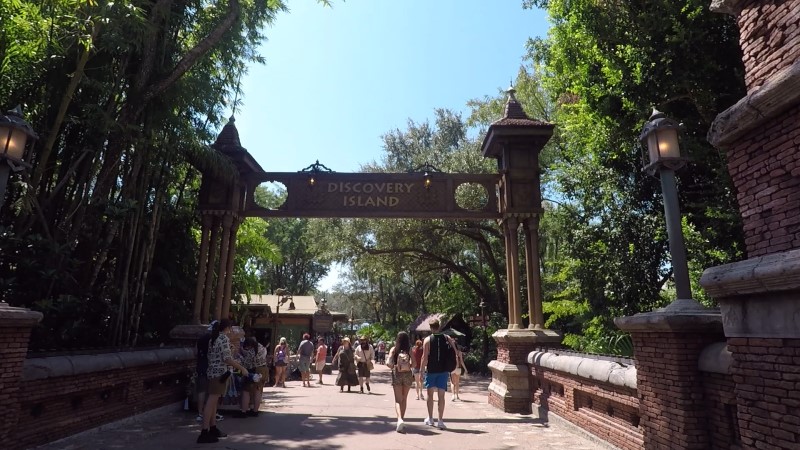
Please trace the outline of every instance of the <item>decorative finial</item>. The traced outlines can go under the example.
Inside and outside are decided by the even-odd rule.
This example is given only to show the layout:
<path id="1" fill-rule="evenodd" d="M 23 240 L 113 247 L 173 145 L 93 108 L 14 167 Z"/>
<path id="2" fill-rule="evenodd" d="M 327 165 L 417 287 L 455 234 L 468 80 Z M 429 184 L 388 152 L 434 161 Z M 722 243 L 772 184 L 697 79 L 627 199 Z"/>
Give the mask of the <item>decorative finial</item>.
<path id="1" fill-rule="evenodd" d="M 23 112 L 22 108 L 20 104 L 17 105 L 17 106 L 7 112 L 8 115 L 13 115 L 17 117 L 22 118 L 23 116 Z"/>
<path id="2" fill-rule="evenodd" d="M 513 86 L 513 84 L 509 86 L 509 88 L 505 91 L 508 95 L 508 97 L 507 101 L 509 102 L 514 101 L 512 102 L 517 102 L 517 100 L 514 95 L 516 91 Z"/>
<path id="3" fill-rule="evenodd" d="M 235 123 L 235 116 L 236 115 L 232 114 L 229 119 L 228 122 L 229 123 Z"/>
<path id="4" fill-rule="evenodd" d="M 663 113 L 656 109 L 655 105 L 653 108 L 653 110 L 649 119 L 651 121 L 656 119 L 665 117 L 665 115 Z"/>

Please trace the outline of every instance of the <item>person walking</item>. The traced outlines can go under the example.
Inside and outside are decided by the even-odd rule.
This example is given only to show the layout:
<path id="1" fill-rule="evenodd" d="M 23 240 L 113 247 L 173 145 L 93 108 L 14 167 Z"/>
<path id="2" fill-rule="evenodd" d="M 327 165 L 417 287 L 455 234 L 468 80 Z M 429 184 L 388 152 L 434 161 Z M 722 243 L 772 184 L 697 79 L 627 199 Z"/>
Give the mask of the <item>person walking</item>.
<path id="1" fill-rule="evenodd" d="M 289 352 L 287 342 L 285 337 L 281 337 L 278 344 L 275 348 L 274 354 L 276 374 L 275 379 L 275 387 L 285 387 L 286 372 L 289 358 Z"/>
<path id="2" fill-rule="evenodd" d="M 413 380 L 413 375 L 412 370 L 416 364 L 411 354 L 410 339 L 406 332 L 402 331 L 397 334 L 395 347 L 391 348 L 386 359 L 386 364 L 391 370 L 392 377 L 391 382 L 394 392 L 397 421 L 396 431 L 400 433 L 405 433 L 405 415 L 407 404 L 407 399 Z"/>
<path id="3" fill-rule="evenodd" d="M 269 370 L 268 363 L 269 357 L 267 347 L 256 341 L 257 348 L 256 351 L 255 365 L 256 372 L 261 376 L 256 390 L 254 402 L 254 413 L 251 415 L 257 417 L 259 414 L 259 410 L 262 403 L 263 395 L 263 390 L 269 379 Z"/>
<path id="4" fill-rule="evenodd" d="M 254 408 L 252 404 L 255 403 L 257 391 L 260 379 L 254 380 L 252 375 L 256 375 L 256 353 L 258 345 L 255 339 L 251 337 L 244 340 L 241 345 L 239 362 L 247 369 L 248 375 L 242 375 L 243 383 L 243 389 L 240 395 L 240 411 L 235 412 L 233 417 L 240 418 L 255 416 L 258 409 L 258 402 Z"/>
<path id="5" fill-rule="evenodd" d="M 298 347 L 299 362 L 298 365 L 301 376 L 301 380 L 303 384 L 303 387 L 311 387 L 310 380 L 310 368 L 312 356 L 314 355 L 314 346 L 309 333 L 304 333 L 302 341 Z"/>
<path id="6" fill-rule="evenodd" d="M 355 358 L 351 343 L 349 338 L 343 338 L 338 351 L 333 360 L 334 365 L 338 364 L 338 372 L 336 381 L 336 385 L 340 387 L 340 392 L 343 392 L 344 386 L 347 386 L 347 392 L 351 392 L 351 387 L 360 384 L 356 372 Z"/>
<path id="7" fill-rule="evenodd" d="M 376 362 L 385 365 L 386 363 L 385 356 L 386 358 L 386 343 L 382 340 L 378 342 L 378 343 L 376 351 Z"/>
<path id="8" fill-rule="evenodd" d="M 422 340 L 417 339 L 411 353 L 415 364 L 414 365 L 412 370 L 415 382 L 416 400 L 425 400 L 423 385 L 423 372 L 421 368 L 421 365 L 423 353 L 423 344 Z"/>
<path id="9" fill-rule="evenodd" d="M 452 338 L 439 332 L 440 328 L 440 323 L 438 319 L 434 318 L 429 321 L 429 326 L 432 334 L 424 339 L 423 347 L 422 367 L 426 369 L 425 380 L 425 386 L 428 391 L 427 407 L 428 415 L 424 421 L 426 425 L 434 426 L 433 417 L 433 394 L 437 393 L 438 407 L 438 422 L 436 426 L 440 429 L 446 429 L 443 419 L 445 404 L 445 399 L 450 371 L 447 367 L 447 354 L 455 349 L 455 343 Z"/>
<path id="10" fill-rule="evenodd" d="M 370 383 L 370 373 L 374 368 L 373 361 L 375 357 L 375 351 L 365 336 L 361 336 L 359 339 L 359 343 L 355 350 L 355 359 L 357 363 L 357 367 L 360 389 L 360 393 L 364 394 L 364 387 L 366 384 L 367 392 L 371 394 Z"/>
<path id="11" fill-rule="evenodd" d="M 229 320 L 225 319 L 213 325 L 209 341 L 208 354 L 208 367 L 207 371 L 208 383 L 208 393 L 203 416 L 202 429 L 196 443 L 215 443 L 220 438 L 228 437 L 216 427 L 216 416 L 218 403 L 220 396 L 224 395 L 231 372 L 229 371 L 228 366 L 232 366 L 242 372 L 246 377 L 249 373 L 246 368 L 233 359 L 229 336 L 232 324 Z"/>
<path id="12" fill-rule="evenodd" d="M 327 349 L 324 338 L 319 337 L 314 361 L 316 372 L 319 377 L 318 384 L 323 385 L 323 372 L 326 365 Z"/>
<path id="13" fill-rule="evenodd" d="M 452 388 L 452 397 L 451 401 L 461 400 L 459 396 L 460 388 L 460 381 L 462 376 L 468 374 L 468 372 L 464 361 L 463 354 L 462 350 L 456 345 L 456 369 L 452 371 L 450 375 Z"/>
<path id="14" fill-rule="evenodd" d="M 207 375 L 208 363 L 208 353 L 209 343 L 213 326 L 218 321 L 213 321 L 208 327 L 208 332 L 204 333 L 198 340 L 196 344 L 196 361 L 195 384 L 197 399 L 197 410 L 198 414 L 196 419 L 199 423 L 203 421 L 203 413 L 206 402 L 208 387 L 208 379 Z M 219 422 L 225 418 L 221 415 L 216 413 L 216 421 Z"/>

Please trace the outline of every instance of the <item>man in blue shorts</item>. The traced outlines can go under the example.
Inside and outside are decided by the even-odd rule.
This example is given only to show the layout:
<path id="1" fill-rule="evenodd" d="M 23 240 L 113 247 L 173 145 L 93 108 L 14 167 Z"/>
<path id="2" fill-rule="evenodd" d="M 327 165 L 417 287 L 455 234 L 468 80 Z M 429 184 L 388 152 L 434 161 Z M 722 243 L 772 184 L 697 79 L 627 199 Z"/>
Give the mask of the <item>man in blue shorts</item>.
<path id="1" fill-rule="evenodd" d="M 445 404 L 445 399 L 450 372 L 446 368 L 445 356 L 449 346 L 453 349 L 455 344 L 451 338 L 439 332 L 440 326 L 439 320 L 435 318 L 429 321 L 429 326 L 432 334 L 425 339 L 423 345 L 423 354 L 421 362 L 421 366 L 426 372 L 423 384 L 428 391 L 427 403 L 428 415 L 424 421 L 426 425 L 434 426 L 433 417 L 433 395 L 436 391 L 438 398 L 438 420 L 437 427 L 442 430 L 446 429 L 443 419 Z"/>

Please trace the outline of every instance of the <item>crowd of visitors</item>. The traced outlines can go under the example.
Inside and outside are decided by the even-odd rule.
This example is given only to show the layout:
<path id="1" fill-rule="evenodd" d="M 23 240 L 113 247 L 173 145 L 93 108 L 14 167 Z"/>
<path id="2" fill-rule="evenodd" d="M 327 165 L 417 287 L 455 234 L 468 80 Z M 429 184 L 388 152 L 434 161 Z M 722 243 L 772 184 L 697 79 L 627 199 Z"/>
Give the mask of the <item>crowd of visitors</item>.
<path id="1" fill-rule="evenodd" d="M 221 397 L 231 393 L 240 400 L 239 409 L 231 415 L 236 418 L 258 417 L 264 389 L 272 381 L 275 388 L 286 388 L 287 372 L 298 372 L 302 387 L 311 387 L 312 371 L 318 375 L 317 384 L 324 385 L 323 378 L 329 355 L 333 355 L 331 366 L 338 371 L 335 383 L 340 393 L 351 392 L 353 387 L 359 386 L 359 393 L 371 394 L 371 374 L 376 364 L 385 364 L 390 370 L 398 432 L 404 434 L 408 395 L 414 385 L 417 400 L 427 400 L 427 414 L 423 424 L 446 429 L 444 422 L 445 398 L 448 382 L 452 385 L 452 401 L 459 401 L 460 379 L 467 372 L 463 356 L 454 339 L 440 332 L 438 320 L 432 319 L 429 323 L 432 334 L 423 340 L 412 341 L 407 332 L 398 333 L 394 343 L 378 342 L 374 347 L 366 336 L 361 336 L 353 343 L 348 336 L 331 342 L 320 336 L 315 343 L 307 332 L 295 352 L 291 350 L 285 337 L 281 337 L 270 355 L 269 344 L 263 345 L 251 336 L 240 338 L 232 332 L 232 324 L 229 320 L 215 321 L 208 327 L 208 332 L 197 341 L 197 370 L 195 376 L 198 410 L 197 420 L 203 423 L 197 443 L 213 443 L 227 436 L 216 425 L 224 419 L 217 410 Z M 438 412 L 434 423 L 433 412 L 434 395 L 438 401 Z M 270 365 L 274 370 L 274 374 L 270 374 Z"/>

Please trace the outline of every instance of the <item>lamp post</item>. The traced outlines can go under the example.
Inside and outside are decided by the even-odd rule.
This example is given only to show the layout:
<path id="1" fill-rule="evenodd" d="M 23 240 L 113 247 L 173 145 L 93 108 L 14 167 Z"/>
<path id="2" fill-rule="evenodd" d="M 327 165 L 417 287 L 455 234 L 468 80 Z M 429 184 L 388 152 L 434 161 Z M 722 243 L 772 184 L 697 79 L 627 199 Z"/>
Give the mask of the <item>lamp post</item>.
<path id="1" fill-rule="evenodd" d="M 685 166 L 688 159 L 681 154 L 678 135 L 680 124 L 654 109 L 649 121 L 644 125 L 640 138 L 643 145 L 643 157 L 644 170 L 653 175 L 659 173 L 664 201 L 665 218 L 677 297 L 666 309 L 668 310 L 705 309 L 692 297 L 686 253 L 681 224 L 681 215 L 678 201 L 675 171 Z"/>
<path id="2" fill-rule="evenodd" d="M 485 366 L 488 356 L 488 342 L 487 327 L 485 311 L 486 302 L 482 299 L 479 305 L 481 310 L 482 326 L 482 332 L 483 336 L 482 343 L 482 361 Z"/>
<path id="3" fill-rule="evenodd" d="M 27 145 L 30 138 L 31 141 L 38 139 L 31 126 L 23 119 L 21 107 L 18 106 L 4 115 L 0 115 L 0 208 L 3 207 L 7 182 L 11 172 L 17 172 L 31 166 L 25 160 Z"/>
<path id="4" fill-rule="evenodd" d="M 280 307 L 288 302 L 289 302 L 288 310 L 294 310 L 295 306 L 293 302 L 293 296 L 284 289 L 276 289 L 276 293 L 279 297 L 276 307 L 275 315 L 274 313 L 273 318 L 273 328 L 275 335 L 273 338 L 273 342 L 279 339 L 278 326 L 278 319 Z"/>

